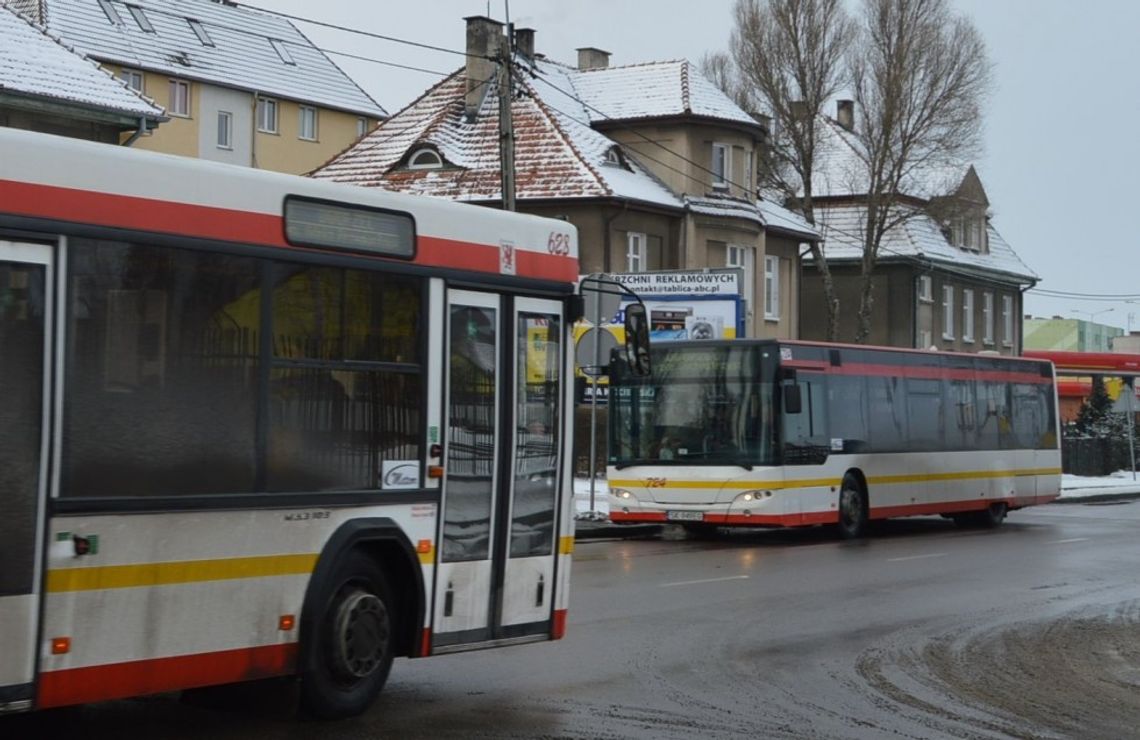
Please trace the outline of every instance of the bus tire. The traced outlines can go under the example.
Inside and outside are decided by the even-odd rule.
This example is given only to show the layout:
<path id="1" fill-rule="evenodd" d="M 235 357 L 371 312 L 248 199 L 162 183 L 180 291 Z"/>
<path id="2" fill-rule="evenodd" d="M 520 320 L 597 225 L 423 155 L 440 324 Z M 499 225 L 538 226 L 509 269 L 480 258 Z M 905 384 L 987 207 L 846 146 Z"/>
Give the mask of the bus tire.
<path id="1" fill-rule="evenodd" d="M 1003 522 L 1009 509 L 1005 502 L 997 502 L 992 504 L 986 509 L 976 513 L 976 521 L 979 527 L 990 529 L 999 527 Z"/>
<path id="2" fill-rule="evenodd" d="M 849 474 L 844 477 L 839 493 L 837 530 L 843 539 L 858 539 L 866 534 L 869 511 L 868 496 L 861 483 L 855 476 Z"/>
<path id="3" fill-rule="evenodd" d="M 359 715 L 369 707 L 387 680 L 395 652 L 397 622 L 394 603 L 384 572 L 373 558 L 358 549 L 349 550 L 321 587 L 320 604 L 309 640 L 301 646 L 300 709 L 305 716 L 320 719 L 336 719 Z"/>

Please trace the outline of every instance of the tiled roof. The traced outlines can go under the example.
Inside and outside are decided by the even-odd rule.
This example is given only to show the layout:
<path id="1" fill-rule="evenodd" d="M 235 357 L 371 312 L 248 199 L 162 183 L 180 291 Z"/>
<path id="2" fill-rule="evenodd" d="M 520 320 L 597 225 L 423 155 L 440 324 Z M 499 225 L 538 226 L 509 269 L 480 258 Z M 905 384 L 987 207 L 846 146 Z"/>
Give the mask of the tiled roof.
<path id="1" fill-rule="evenodd" d="M 0 93 L 13 93 L 77 105 L 100 111 L 132 118 L 165 119 L 163 110 L 137 94 L 92 61 L 74 52 L 4 6 L 0 5 Z"/>
<path id="2" fill-rule="evenodd" d="M 383 117 L 386 112 L 286 19 L 249 9 L 209 0 L 134 0 L 129 4 L 142 9 L 155 32 L 145 32 L 135 20 L 127 4 L 119 0 L 108 0 L 120 19 L 113 23 L 95 0 L 43 0 L 47 29 L 93 59 L 305 102 L 364 115 Z M 214 46 L 203 44 L 187 19 L 199 21 Z M 275 39 L 294 63 L 286 64 L 270 42 Z"/>
<path id="3" fill-rule="evenodd" d="M 988 253 L 978 253 L 957 248 L 948 241 L 938 223 L 922 209 L 910 209 L 911 217 L 887 231 L 881 243 L 879 255 L 881 259 L 900 257 L 922 259 L 947 267 L 978 275 L 999 273 L 1020 283 L 1034 281 L 1039 278 L 1019 257 L 991 224 L 988 227 Z M 824 239 L 824 253 L 827 261 L 846 261 L 862 259 L 861 237 L 866 210 L 858 204 L 842 205 L 817 205 L 815 212 L 819 229 Z"/>
<path id="4" fill-rule="evenodd" d="M 479 113 L 472 122 L 464 114 L 465 74 L 462 68 L 429 90 L 417 100 L 382 124 L 356 144 L 311 174 L 315 177 L 459 200 L 483 201 L 501 198 L 496 84 L 489 84 Z M 551 84 L 566 90 L 565 72 L 554 65 L 538 62 L 538 78 L 521 81 L 511 108 L 515 132 L 516 197 L 520 199 L 546 199 L 616 197 L 679 209 L 684 205 L 670 190 L 628 154 L 622 154 L 623 166 L 606 161 L 617 144 L 589 126 L 580 104 L 553 89 Z M 409 169 L 403 166 L 405 155 L 422 145 L 435 148 L 446 162 L 442 169 Z"/>
<path id="5" fill-rule="evenodd" d="M 573 70 L 570 75 L 575 92 L 589 107 L 588 112 L 591 122 L 596 123 L 609 119 L 624 120 L 693 115 L 758 126 L 757 121 L 739 107 L 687 60 L 672 60 L 581 71 Z"/>

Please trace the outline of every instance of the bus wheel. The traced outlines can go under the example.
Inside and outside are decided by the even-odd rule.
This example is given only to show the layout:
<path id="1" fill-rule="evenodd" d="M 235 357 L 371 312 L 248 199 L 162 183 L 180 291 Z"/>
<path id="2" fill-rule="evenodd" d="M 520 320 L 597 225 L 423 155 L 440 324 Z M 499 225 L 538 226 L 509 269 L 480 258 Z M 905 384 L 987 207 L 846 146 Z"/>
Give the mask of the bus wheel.
<path id="1" fill-rule="evenodd" d="M 868 517 L 868 501 L 866 493 L 859 482 L 853 476 L 847 475 L 843 480 L 839 495 L 838 516 L 839 514 L 838 529 L 841 537 L 845 539 L 855 539 L 863 536 L 866 532 Z"/>
<path id="2" fill-rule="evenodd" d="M 1003 502 L 992 503 L 985 511 L 976 512 L 976 521 L 978 525 L 983 528 L 995 528 L 1001 525 L 1005 518 L 1008 510 L 1007 504 Z"/>
<path id="3" fill-rule="evenodd" d="M 302 650 L 300 703 L 303 714 L 320 719 L 335 719 L 359 714 L 368 708 L 385 683 L 393 661 L 395 642 L 395 620 L 392 611 L 393 602 L 383 572 L 373 559 L 355 549 L 347 555 L 323 588 L 322 608 Z"/>

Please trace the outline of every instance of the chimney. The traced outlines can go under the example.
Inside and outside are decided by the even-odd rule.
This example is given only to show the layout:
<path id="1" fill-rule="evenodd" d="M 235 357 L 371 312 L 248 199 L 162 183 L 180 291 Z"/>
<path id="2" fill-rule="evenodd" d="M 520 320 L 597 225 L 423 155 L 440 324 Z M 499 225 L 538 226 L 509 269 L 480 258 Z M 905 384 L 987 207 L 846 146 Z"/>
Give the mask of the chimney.
<path id="1" fill-rule="evenodd" d="M 849 131 L 854 131 L 854 101 L 850 100 L 837 100 L 837 112 L 836 119 L 840 126 Z"/>
<path id="2" fill-rule="evenodd" d="M 577 49 L 578 55 L 578 69 L 582 71 L 597 69 L 604 69 L 608 68 L 610 53 L 606 51 L 593 47 L 583 47 Z"/>
<path id="3" fill-rule="evenodd" d="M 497 67 L 495 61 L 486 57 L 493 57 L 499 54 L 502 35 L 502 23 L 483 16 L 471 16 L 464 19 L 466 23 L 466 83 L 465 114 L 469 120 L 474 120 L 488 91 L 492 86 L 489 82 L 496 73 Z"/>
<path id="4" fill-rule="evenodd" d="M 514 34 L 514 50 L 526 57 L 529 60 L 533 60 L 535 55 L 534 51 L 535 47 L 535 30 L 530 28 L 516 28 Z"/>

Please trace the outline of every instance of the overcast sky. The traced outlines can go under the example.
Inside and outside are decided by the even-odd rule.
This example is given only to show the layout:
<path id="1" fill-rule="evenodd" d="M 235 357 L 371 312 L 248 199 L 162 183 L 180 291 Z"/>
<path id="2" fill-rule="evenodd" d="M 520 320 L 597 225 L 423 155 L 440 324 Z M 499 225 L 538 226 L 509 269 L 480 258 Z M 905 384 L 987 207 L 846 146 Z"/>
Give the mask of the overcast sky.
<path id="1" fill-rule="evenodd" d="M 1135 62 L 1136 29 L 1140 27 L 1140 3 L 1124 0 L 954 0 L 955 6 L 974 20 L 987 42 L 995 70 L 996 87 L 986 109 L 985 153 L 977 165 L 992 205 L 994 225 L 1041 280 L 1041 289 L 1093 295 L 1140 294 L 1139 251 L 1134 233 L 1140 175 L 1140 91 Z M 732 0 L 508 0 L 512 22 L 536 29 L 536 50 L 562 62 L 576 63 L 576 47 L 593 46 L 612 52 L 611 65 L 680 58 L 697 61 L 705 51 L 725 48 L 730 31 Z M 464 16 L 488 14 L 502 21 L 505 0 L 429 0 L 367 3 L 363 0 L 250 0 L 250 4 L 335 24 L 455 50 L 464 47 Z M 298 24 L 322 48 L 449 73 L 464 63 L 460 56 Z M 402 109 L 437 80 L 440 76 L 330 55 L 391 113 Z M 1025 311 L 1036 316 L 1095 317 L 1098 322 L 1140 330 L 1140 302 L 1049 298 L 1029 292 Z"/>

